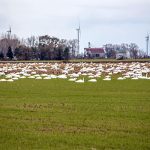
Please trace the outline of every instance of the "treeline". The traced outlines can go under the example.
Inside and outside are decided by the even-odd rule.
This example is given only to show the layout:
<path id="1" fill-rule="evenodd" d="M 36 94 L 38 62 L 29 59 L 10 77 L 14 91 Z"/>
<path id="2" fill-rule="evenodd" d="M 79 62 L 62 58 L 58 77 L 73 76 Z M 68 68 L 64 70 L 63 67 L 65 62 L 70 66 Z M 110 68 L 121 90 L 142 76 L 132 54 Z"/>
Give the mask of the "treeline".
<path id="1" fill-rule="evenodd" d="M 104 50 L 105 48 L 107 58 L 114 58 L 112 59 L 116 58 L 117 55 L 124 54 L 124 57 L 129 58 L 134 58 L 132 59 L 140 58 L 149 57 L 147 56 L 146 56 L 145 52 L 144 52 L 138 48 L 140 47 L 135 43 L 126 44 L 128 43 L 121 43 L 123 44 L 118 45 L 120 44 L 108 44 L 104 45 Z"/>
<path id="2" fill-rule="evenodd" d="M 73 39 L 73 40 L 60 39 L 56 37 L 52 37 L 47 35 L 37 37 L 33 36 L 30 37 L 26 39 L 20 39 L 15 35 L 2 35 L 0 39 L 0 59 L 3 60 L 67 60 L 71 58 L 75 58 L 77 54 L 76 53 L 77 44 L 77 40 Z"/>

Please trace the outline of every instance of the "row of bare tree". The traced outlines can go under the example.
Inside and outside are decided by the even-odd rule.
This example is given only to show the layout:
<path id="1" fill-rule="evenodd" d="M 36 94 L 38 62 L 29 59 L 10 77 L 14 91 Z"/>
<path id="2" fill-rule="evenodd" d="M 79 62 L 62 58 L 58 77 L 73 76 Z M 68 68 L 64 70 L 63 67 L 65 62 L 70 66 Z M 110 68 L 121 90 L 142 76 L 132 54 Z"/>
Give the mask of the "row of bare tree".
<path id="1" fill-rule="evenodd" d="M 77 42 L 75 39 L 71 40 L 60 39 L 56 37 L 52 37 L 47 35 L 37 37 L 33 36 L 30 37 L 26 39 L 21 39 L 21 40 L 15 35 L 2 35 L 0 38 L 0 59 L 5 59 L 26 60 L 66 60 L 70 58 L 75 58 L 76 54 Z"/>

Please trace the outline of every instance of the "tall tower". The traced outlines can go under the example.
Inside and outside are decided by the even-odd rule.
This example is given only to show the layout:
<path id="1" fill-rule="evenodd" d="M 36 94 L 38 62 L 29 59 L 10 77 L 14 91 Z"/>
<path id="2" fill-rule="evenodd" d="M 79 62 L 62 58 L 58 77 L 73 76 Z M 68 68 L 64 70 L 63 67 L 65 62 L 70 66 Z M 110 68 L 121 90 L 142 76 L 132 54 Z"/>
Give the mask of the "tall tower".
<path id="1" fill-rule="evenodd" d="M 148 53 L 149 47 L 149 35 L 147 35 L 146 38 L 146 45 L 147 57 L 149 55 L 149 51 Z"/>
<path id="2" fill-rule="evenodd" d="M 80 49 L 80 35 L 81 29 L 80 31 L 80 26 L 79 24 L 79 28 L 75 29 L 77 30 L 77 44 L 78 42 L 77 49 L 77 57 L 79 55 Z"/>

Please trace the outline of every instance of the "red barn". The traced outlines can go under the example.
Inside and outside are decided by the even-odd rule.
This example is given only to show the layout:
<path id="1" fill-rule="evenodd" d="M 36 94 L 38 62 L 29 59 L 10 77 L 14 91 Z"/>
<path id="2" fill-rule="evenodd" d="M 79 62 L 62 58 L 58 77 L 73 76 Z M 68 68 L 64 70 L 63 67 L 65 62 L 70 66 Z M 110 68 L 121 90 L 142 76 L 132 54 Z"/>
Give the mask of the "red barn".
<path id="1" fill-rule="evenodd" d="M 89 58 L 105 58 L 105 50 L 102 48 L 84 48 L 85 52 L 85 56 L 87 56 Z"/>

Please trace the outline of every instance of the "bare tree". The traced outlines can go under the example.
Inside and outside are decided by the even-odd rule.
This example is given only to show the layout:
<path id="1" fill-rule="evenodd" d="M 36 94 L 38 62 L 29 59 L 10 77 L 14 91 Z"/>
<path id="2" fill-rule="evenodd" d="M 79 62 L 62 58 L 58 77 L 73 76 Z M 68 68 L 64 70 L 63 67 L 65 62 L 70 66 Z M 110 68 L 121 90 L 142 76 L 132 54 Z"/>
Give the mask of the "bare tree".
<path id="1" fill-rule="evenodd" d="M 70 56 L 71 58 L 75 58 L 76 54 L 77 46 L 78 48 L 78 43 L 77 39 L 72 39 L 74 40 L 69 40 L 68 43 L 68 45 L 67 45 L 70 51 Z"/>
<path id="2" fill-rule="evenodd" d="M 129 45 L 130 49 L 130 54 L 131 58 L 132 58 L 136 59 L 138 56 L 138 49 L 139 49 L 137 44 L 133 43 L 132 43 Z"/>
<path id="3" fill-rule="evenodd" d="M 27 38 L 26 42 L 27 41 L 26 43 L 28 47 L 35 47 L 33 48 L 38 47 L 39 42 L 39 38 L 34 36 L 30 36 L 32 37 Z"/>
<path id="4" fill-rule="evenodd" d="M 6 53 L 7 53 L 9 47 L 11 47 L 13 53 L 14 50 L 16 50 L 14 49 L 20 45 L 20 42 L 16 35 L 12 35 L 8 37 L 6 34 L 4 34 L 1 36 L 0 43 L 0 50 L 4 55 L 4 57 L 6 57 Z"/>

